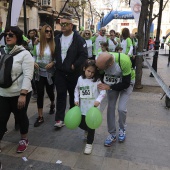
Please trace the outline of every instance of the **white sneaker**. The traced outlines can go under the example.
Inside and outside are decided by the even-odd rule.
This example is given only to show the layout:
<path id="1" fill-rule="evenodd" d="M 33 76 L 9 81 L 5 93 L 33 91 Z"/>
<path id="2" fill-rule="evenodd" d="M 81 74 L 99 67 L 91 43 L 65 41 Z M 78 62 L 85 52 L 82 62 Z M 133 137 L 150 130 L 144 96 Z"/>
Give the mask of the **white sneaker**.
<path id="1" fill-rule="evenodd" d="M 84 154 L 89 154 L 87 155 L 91 154 L 92 150 L 92 145 L 90 144 L 86 144 L 84 152 Z"/>
<path id="2" fill-rule="evenodd" d="M 54 127 L 63 127 L 65 125 L 63 121 L 59 120 L 60 121 L 56 121 L 56 124 L 55 122 Z"/>

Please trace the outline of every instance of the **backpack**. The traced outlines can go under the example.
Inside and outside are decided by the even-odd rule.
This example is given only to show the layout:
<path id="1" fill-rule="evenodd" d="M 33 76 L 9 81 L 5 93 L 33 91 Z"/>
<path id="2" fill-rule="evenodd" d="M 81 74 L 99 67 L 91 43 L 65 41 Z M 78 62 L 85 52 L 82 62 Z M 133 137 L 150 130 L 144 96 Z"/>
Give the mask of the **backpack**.
<path id="1" fill-rule="evenodd" d="M 11 75 L 11 74 L 13 62 L 13 56 L 14 56 L 21 52 L 22 51 L 24 50 L 20 50 L 16 52 L 15 52 L 12 54 L 5 54 L 5 52 L 3 48 L 0 48 L 1 55 L 0 56 L 0 87 L 3 88 L 8 88 L 24 73 L 20 73 L 13 81 Z"/>

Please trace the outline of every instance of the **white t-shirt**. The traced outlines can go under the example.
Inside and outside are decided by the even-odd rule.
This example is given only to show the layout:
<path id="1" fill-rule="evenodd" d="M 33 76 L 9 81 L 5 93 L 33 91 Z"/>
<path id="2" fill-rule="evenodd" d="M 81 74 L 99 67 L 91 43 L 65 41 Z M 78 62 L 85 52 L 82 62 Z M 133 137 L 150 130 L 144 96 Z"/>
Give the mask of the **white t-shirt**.
<path id="1" fill-rule="evenodd" d="M 116 37 L 113 39 L 117 42 L 116 46 L 114 43 L 110 38 L 108 42 L 109 44 L 109 52 L 114 52 L 116 47 L 117 47 L 118 43 Z"/>
<path id="2" fill-rule="evenodd" d="M 106 91 L 104 90 L 99 90 L 97 87 L 98 84 L 102 82 L 101 81 L 93 82 L 93 79 L 83 79 L 81 75 L 78 79 L 78 81 L 75 89 L 74 96 L 75 97 L 74 100 L 75 102 L 79 102 L 82 115 L 86 115 L 87 111 L 92 107 L 94 106 L 94 102 L 97 101 L 101 103 L 101 102 L 104 98 L 106 94 Z M 98 108 L 100 108 L 99 106 Z"/>
<path id="3" fill-rule="evenodd" d="M 73 32 L 68 36 L 64 36 L 63 33 L 60 40 L 61 42 L 61 51 L 62 63 L 66 57 L 68 48 L 69 48 L 73 40 Z"/>
<path id="4" fill-rule="evenodd" d="M 88 54 L 88 58 L 91 58 L 92 56 L 92 40 L 90 39 L 86 40 L 85 39 L 87 46 Z"/>
<path id="5" fill-rule="evenodd" d="M 98 52 L 101 47 L 101 42 L 106 42 L 107 41 L 107 37 L 106 36 L 102 36 L 100 35 L 96 38 L 95 42 L 96 50 L 96 54 L 98 54 Z"/>
<path id="6" fill-rule="evenodd" d="M 123 48 L 122 53 L 124 53 L 125 55 L 127 46 L 127 41 L 123 39 L 121 43 L 121 47 Z"/>

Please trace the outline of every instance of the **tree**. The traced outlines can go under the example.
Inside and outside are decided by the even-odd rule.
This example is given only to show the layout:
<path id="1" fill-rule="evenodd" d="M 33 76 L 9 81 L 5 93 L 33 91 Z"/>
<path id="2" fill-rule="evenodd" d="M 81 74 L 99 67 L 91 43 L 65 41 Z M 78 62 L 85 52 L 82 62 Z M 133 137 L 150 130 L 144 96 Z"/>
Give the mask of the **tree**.
<path id="1" fill-rule="evenodd" d="M 140 3 L 142 3 L 140 16 L 138 26 L 138 52 L 139 52 L 143 51 L 144 47 L 144 34 L 143 30 L 145 22 L 145 20 L 147 17 L 148 11 L 149 1 L 147 0 L 142 0 L 142 2 Z M 142 74 L 142 66 L 143 58 L 140 56 L 136 56 L 136 75 L 135 88 L 139 89 L 143 87 L 141 84 Z"/>
<path id="2" fill-rule="evenodd" d="M 142 52 L 144 50 L 142 49 L 147 49 L 148 42 L 150 35 L 150 28 L 152 23 L 154 19 L 158 17 L 160 13 L 160 11 L 163 11 L 165 7 L 169 0 L 166 0 L 162 8 L 163 9 L 160 9 L 158 14 L 154 14 L 153 16 L 153 7 L 155 2 L 159 3 L 161 1 L 159 0 L 149 0 L 151 1 L 146 0 L 142 0 L 141 3 L 142 3 L 141 10 L 138 27 L 138 40 L 139 38 L 138 47 L 138 52 Z M 141 56 L 137 56 L 136 59 L 136 75 L 135 88 L 139 89 L 143 87 L 141 83 L 142 77 L 142 65 L 143 59 Z M 145 35 L 143 31 L 144 25 L 146 25 L 146 30 Z M 153 61 L 154 62 L 153 64 L 154 66 L 156 62 L 157 63 L 157 58 L 154 58 Z M 157 66 L 157 65 L 156 63 L 155 70 L 156 72 Z M 159 33 L 160 35 L 160 31 L 159 29 Z M 158 45 L 159 47 L 159 43 L 158 41 Z M 145 41 L 144 38 L 144 36 L 145 37 Z"/>

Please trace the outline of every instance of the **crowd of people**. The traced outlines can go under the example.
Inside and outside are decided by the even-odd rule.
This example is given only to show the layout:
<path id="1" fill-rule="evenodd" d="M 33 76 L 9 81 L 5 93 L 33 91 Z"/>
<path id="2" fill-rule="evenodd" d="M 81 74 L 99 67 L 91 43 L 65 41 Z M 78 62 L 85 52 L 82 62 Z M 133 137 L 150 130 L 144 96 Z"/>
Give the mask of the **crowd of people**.
<path id="1" fill-rule="evenodd" d="M 86 114 L 89 108 L 96 107 L 100 108 L 100 104 L 106 95 L 108 100 L 107 116 L 108 132 L 109 134 L 104 142 L 105 146 L 109 147 L 117 140 L 116 129 L 116 122 L 115 117 L 116 103 L 118 102 L 119 123 L 118 134 L 118 142 L 124 142 L 126 138 L 126 129 L 127 103 L 132 92 L 135 80 L 135 57 L 138 44 L 137 33 L 134 35 L 130 34 L 128 27 L 123 29 L 121 35 L 113 29 L 106 36 L 106 30 L 103 26 L 97 33 L 89 29 L 80 32 L 73 30 L 73 23 L 71 17 L 65 16 L 60 20 L 61 31 L 53 31 L 50 25 L 43 23 L 38 31 L 34 29 L 29 30 L 27 37 L 23 37 L 23 33 L 18 26 L 11 26 L 3 31 L 5 42 L 5 46 L 0 48 L 5 52 L 0 56 L 7 54 L 13 54 L 18 51 L 20 52 L 13 56 L 13 62 L 11 74 L 12 79 L 16 79 L 9 88 L 0 87 L 0 142 L 7 130 L 7 125 L 11 112 L 13 112 L 18 123 L 21 136 L 17 150 L 18 153 L 23 152 L 27 149 L 28 143 L 28 136 L 29 122 L 27 114 L 28 105 L 31 97 L 36 99 L 38 114 L 33 127 L 37 128 L 42 125 L 44 121 L 43 114 L 43 105 L 45 89 L 48 95 L 50 102 L 49 114 L 55 114 L 55 120 L 54 127 L 63 127 L 67 101 L 67 96 L 69 96 L 69 103 L 70 107 L 79 106 L 82 113 L 82 120 L 79 126 L 84 131 L 87 138 L 87 142 L 84 151 L 85 154 L 91 154 L 95 135 L 95 130 L 88 127 L 85 121 Z M 88 93 L 83 92 L 84 89 L 88 89 Z M 4 149 L 0 147 L 0 152 Z M 56 92 L 56 101 L 55 98 L 55 90 Z"/>

